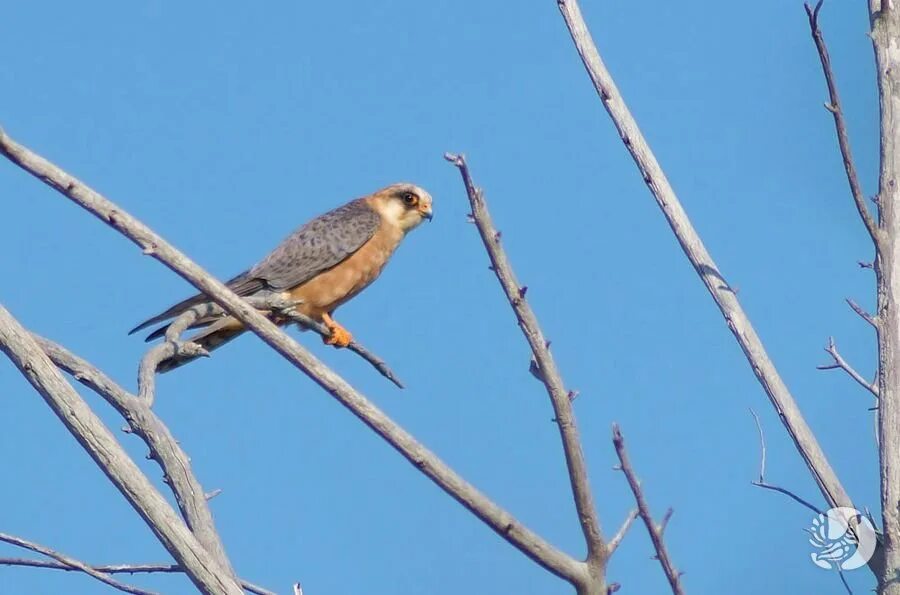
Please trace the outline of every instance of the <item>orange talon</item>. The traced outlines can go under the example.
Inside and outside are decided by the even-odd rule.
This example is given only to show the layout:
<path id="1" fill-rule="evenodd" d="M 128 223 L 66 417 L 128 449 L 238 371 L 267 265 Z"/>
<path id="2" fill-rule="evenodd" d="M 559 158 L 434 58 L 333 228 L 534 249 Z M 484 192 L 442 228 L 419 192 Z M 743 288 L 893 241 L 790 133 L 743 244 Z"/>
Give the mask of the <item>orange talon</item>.
<path id="1" fill-rule="evenodd" d="M 352 341 L 352 334 L 334 320 L 327 314 L 323 314 L 322 319 L 326 327 L 330 330 L 331 334 L 327 337 L 323 337 L 323 342 L 328 345 L 332 345 L 338 348 L 346 348 Z"/>

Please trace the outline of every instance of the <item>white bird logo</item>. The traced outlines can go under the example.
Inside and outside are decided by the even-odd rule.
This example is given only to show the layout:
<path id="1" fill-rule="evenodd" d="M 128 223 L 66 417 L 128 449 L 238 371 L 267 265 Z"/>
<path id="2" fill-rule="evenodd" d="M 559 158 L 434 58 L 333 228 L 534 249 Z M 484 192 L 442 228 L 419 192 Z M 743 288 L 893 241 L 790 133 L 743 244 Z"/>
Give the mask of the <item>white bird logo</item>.
<path id="1" fill-rule="evenodd" d="M 832 570 L 851 570 L 866 564 L 874 552 L 876 541 L 874 528 L 868 518 L 855 509 L 844 507 L 837 507 L 815 517 L 809 530 L 810 536 L 809 542 L 818 549 L 810 555 L 812 560 L 820 568 Z M 856 530 L 851 530 L 851 525 Z"/>

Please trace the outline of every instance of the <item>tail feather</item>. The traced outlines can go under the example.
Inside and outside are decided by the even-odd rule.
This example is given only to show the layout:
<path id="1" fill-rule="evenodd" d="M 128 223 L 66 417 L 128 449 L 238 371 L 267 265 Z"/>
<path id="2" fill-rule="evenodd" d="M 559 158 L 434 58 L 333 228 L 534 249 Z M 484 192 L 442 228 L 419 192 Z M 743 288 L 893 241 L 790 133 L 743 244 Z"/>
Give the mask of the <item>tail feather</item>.
<path id="1" fill-rule="evenodd" d="M 171 325 L 171 323 L 167 323 L 151 332 L 145 339 L 145 342 L 150 342 L 156 339 L 163 337 L 166 333 Z M 217 317 L 215 318 L 209 318 L 198 321 L 188 327 L 188 330 L 198 329 L 206 327 L 223 318 Z"/>
<path id="2" fill-rule="evenodd" d="M 133 334 L 148 327 L 175 317 L 193 307 L 210 301 L 206 294 L 197 294 L 174 305 L 163 312 L 146 320 L 129 331 L 129 335 Z M 250 271 L 246 271 L 226 281 L 226 285 L 240 296 L 247 296 L 252 295 L 266 286 L 264 280 L 248 276 Z"/>
<path id="3" fill-rule="evenodd" d="M 185 340 L 199 345 L 208 352 L 210 352 L 240 335 L 245 330 L 239 321 L 229 317 L 218 321 Z M 168 372 L 202 356 L 196 355 L 190 356 L 176 355 L 161 362 L 157 369 L 158 373 Z"/>

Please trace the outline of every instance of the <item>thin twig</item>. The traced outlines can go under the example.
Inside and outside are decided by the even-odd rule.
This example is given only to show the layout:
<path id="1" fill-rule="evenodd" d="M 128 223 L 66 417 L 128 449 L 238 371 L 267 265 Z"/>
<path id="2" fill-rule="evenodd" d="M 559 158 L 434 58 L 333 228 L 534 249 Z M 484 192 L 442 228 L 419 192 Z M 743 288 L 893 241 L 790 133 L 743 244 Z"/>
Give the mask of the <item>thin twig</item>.
<path id="1" fill-rule="evenodd" d="M 32 336 L 55 365 L 105 399 L 126 421 L 131 431 L 146 443 L 152 459 L 158 462 L 188 527 L 205 549 L 213 555 L 222 566 L 234 573 L 215 525 L 202 487 L 193 472 L 189 458 L 167 427 L 153 412 L 148 401 L 129 393 L 93 365 L 54 342 L 33 334 Z"/>
<path id="2" fill-rule="evenodd" d="M 55 165 L 14 141 L 0 129 L 0 152 L 17 165 L 91 213 L 139 246 L 143 253 L 158 260 L 212 299 L 348 409 L 400 453 L 417 469 L 464 506 L 499 535 L 548 571 L 574 584 L 582 584 L 589 571 L 586 564 L 566 554 L 529 529 L 465 480 L 371 402 L 265 316 L 139 221 L 116 205 Z"/>
<path id="3" fill-rule="evenodd" d="M 878 322 L 876 317 L 872 315 L 867 312 L 852 299 L 848 298 L 847 297 L 846 302 L 850 307 L 857 314 L 870 325 L 877 330 L 878 328 Z"/>
<path id="4" fill-rule="evenodd" d="M 87 564 L 39 544 L 4 533 L 0 533 L 0 541 L 32 551 L 49 557 L 61 564 L 80 571 L 118 590 L 137 595 L 159 595 L 157 592 L 146 590 L 123 583 L 112 578 L 105 573 L 97 570 Z"/>
<path id="5" fill-rule="evenodd" d="M 758 432 L 760 443 L 760 451 L 761 455 L 760 458 L 759 483 L 765 482 L 766 458 L 767 450 L 764 435 L 758 414 L 751 408 L 749 410 L 755 421 Z"/>
<path id="6" fill-rule="evenodd" d="M 191 532 L 168 503 L 127 454 L 109 430 L 67 381 L 28 331 L 0 305 L 0 348 L 39 393 L 61 421 L 148 525 L 162 544 L 185 570 L 200 592 L 211 595 L 238 595 L 242 592 L 231 572 L 209 553 Z"/>
<path id="7" fill-rule="evenodd" d="M 820 515 L 822 511 L 808 501 L 802 498 L 791 491 L 776 485 L 768 483 L 765 479 L 766 457 L 766 445 L 763 431 L 759 417 L 753 409 L 749 410 L 755 421 L 758 432 L 760 443 L 760 464 L 759 479 L 755 481 L 750 481 L 752 485 L 768 490 L 774 491 L 787 496 L 802 505 Z"/>
<path id="8" fill-rule="evenodd" d="M 684 252 L 714 300 L 766 393 L 830 507 L 854 507 L 852 501 L 833 469 L 789 390 L 777 370 L 736 296 L 703 244 L 660 165 L 650 148 L 602 60 L 581 13 L 577 0 L 556 0 L 580 56 L 599 96 L 628 150 Z M 869 562 L 875 573 L 880 573 L 878 555 Z"/>
<path id="9" fill-rule="evenodd" d="M 614 423 L 613 428 L 613 443 L 620 462 L 619 468 L 624 473 L 636 501 L 639 514 L 645 525 L 652 541 L 656 555 L 663 569 L 674 595 L 683 595 L 684 591 L 680 579 L 681 573 L 677 571 L 669 555 L 663 536 L 666 525 L 672 514 L 672 508 L 668 509 L 663 521 L 660 525 L 655 524 L 639 481 L 631 465 L 619 426 Z"/>
<path id="10" fill-rule="evenodd" d="M 637 519 L 639 515 L 638 509 L 632 509 L 615 535 L 609 540 L 608 548 L 611 555 L 618 547 L 632 525 L 633 521 Z"/>
<path id="11" fill-rule="evenodd" d="M 122 574 L 163 573 L 172 574 L 185 572 L 180 566 L 173 564 L 118 564 L 114 565 L 87 565 L 96 572 L 108 574 Z M 61 561 L 53 561 L 34 559 L 0 557 L 0 566 L 8 566 L 27 567 L 56 570 L 85 572 L 81 567 L 67 564 Z M 240 583 L 244 590 L 255 595 L 276 595 L 276 593 L 248 581 L 240 579 Z"/>
<path id="12" fill-rule="evenodd" d="M 836 347 L 833 337 L 829 337 L 828 345 L 823 349 L 830 355 L 833 360 L 832 364 L 817 365 L 817 369 L 824 370 L 840 369 L 847 373 L 851 378 L 877 398 L 879 395 L 879 388 L 876 382 L 869 382 L 850 365 L 841 355 Z"/>
<path id="13" fill-rule="evenodd" d="M 838 570 L 839 577 L 848 594 L 849 595 L 853 595 L 853 592 L 848 582 L 847 582 L 845 574 L 842 570 Z"/>
<path id="14" fill-rule="evenodd" d="M 491 261 L 491 268 L 498 279 L 534 356 L 533 362 L 539 372 L 535 375 L 545 386 L 550 398 L 559 430 L 568 469 L 569 481 L 588 551 L 588 560 L 600 560 L 608 555 L 601 531 L 598 517 L 592 498 L 585 460 L 569 393 L 557 368 L 535 315 L 525 297 L 525 290 L 517 280 L 508 258 L 500 242 L 500 235 L 493 223 L 481 189 L 477 188 L 471 176 L 464 156 L 447 153 L 444 157 L 459 169 L 472 210 L 472 217 Z"/>
<path id="15" fill-rule="evenodd" d="M 819 13 L 824 0 L 819 0 L 814 8 L 805 2 L 804 7 L 807 14 L 811 33 L 820 59 L 830 98 L 830 103 L 825 106 L 833 117 L 843 162 L 853 199 L 862 221 L 872 239 L 877 242 L 880 233 L 877 225 L 868 209 L 851 152 L 849 137 L 830 59 L 826 44 L 818 22 Z"/>
<path id="16" fill-rule="evenodd" d="M 366 348 L 354 338 L 345 348 L 357 354 L 370 364 L 382 375 L 401 389 L 405 388 L 403 383 L 386 363 L 385 361 Z M 300 328 L 312 330 L 327 339 L 331 334 L 331 330 L 323 324 L 316 321 L 294 309 L 289 307 L 279 311 L 279 315 L 286 317 L 297 324 Z"/>

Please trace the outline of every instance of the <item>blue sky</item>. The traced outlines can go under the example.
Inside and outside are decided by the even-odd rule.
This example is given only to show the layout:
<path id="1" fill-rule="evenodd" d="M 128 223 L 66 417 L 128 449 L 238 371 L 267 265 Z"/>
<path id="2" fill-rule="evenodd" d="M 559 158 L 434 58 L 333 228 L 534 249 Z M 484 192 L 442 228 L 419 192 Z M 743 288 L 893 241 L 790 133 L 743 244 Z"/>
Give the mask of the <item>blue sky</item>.
<path id="1" fill-rule="evenodd" d="M 568 384 L 581 392 L 576 409 L 604 531 L 613 534 L 633 503 L 623 477 L 612 470 L 611 422 L 619 422 L 656 514 L 675 508 L 666 538 L 689 593 L 843 593 L 837 577 L 812 565 L 805 533 L 812 515 L 784 497 L 752 487 L 760 455 L 750 407 L 760 414 L 768 439 L 768 479 L 815 500 L 818 493 L 723 321 L 681 252 L 595 96 L 552 1 L 315 2 L 53 3 L 34 0 L 0 6 L 7 57 L 0 72 L 0 126 L 120 204 L 223 279 L 245 269 L 308 218 L 394 181 L 414 181 L 434 194 L 435 221 L 410 235 L 378 283 L 338 312 L 338 319 L 391 364 L 410 388 L 399 392 L 352 354 L 327 349 L 311 334 L 299 339 L 471 481 L 553 543 L 576 555 L 583 551 L 549 402 L 528 371 L 529 355 L 471 224 L 458 172 L 441 158 L 445 151 L 465 152 Z M 816 372 L 828 335 L 867 376 L 875 366 L 873 332 L 842 303 L 848 295 L 871 308 L 874 278 L 855 264 L 872 256 L 843 177 L 819 66 L 800 1 L 765 0 L 733 6 L 688 0 L 676 3 L 585 1 L 583 8 L 602 54 L 705 242 L 740 298 L 849 492 L 858 504 L 878 509 L 878 480 L 870 397 L 837 372 Z M 232 561 L 243 577 L 283 593 L 299 580 L 307 593 L 569 593 L 568 585 L 547 574 L 475 520 L 285 361 L 248 335 L 204 360 L 160 378 L 156 410 L 180 440 L 205 488 L 224 490 L 211 504 Z M 69 202 L 9 164 L 1 164 L 0 300 L 26 326 L 68 346 L 131 388 L 145 344 L 125 331 L 191 291 L 186 283 Z M 0 361 L 0 530 L 38 541 L 91 563 L 166 561 L 166 552 L 11 365 Z M 874 194 L 877 153 L 877 107 L 865 6 L 831 1 L 822 16 L 865 188 Z M 643 528 L 635 527 L 611 563 L 609 575 L 627 593 L 663 593 L 667 589 Z M 92 579 L 41 570 L 0 568 L 0 593 L 110 593 Z M 183 577 L 135 579 L 169 594 L 192 591 Z M 155 482 L 161 477 L 136 438 L 119 438 Z M 123 425 L 94 395 L 86 396 L 114 429 Z M 858 593 L 874 585 L 863 569 L 848 576 Z"/>

